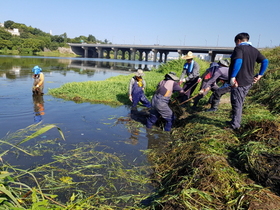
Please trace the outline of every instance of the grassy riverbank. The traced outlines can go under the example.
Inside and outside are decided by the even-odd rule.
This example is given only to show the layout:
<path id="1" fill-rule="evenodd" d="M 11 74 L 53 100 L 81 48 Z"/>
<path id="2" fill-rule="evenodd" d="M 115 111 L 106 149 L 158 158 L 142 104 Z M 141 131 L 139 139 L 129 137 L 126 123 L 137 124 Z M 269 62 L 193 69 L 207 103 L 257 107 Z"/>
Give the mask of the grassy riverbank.
<path id="1" fill-rule="evenodd" d="M 224 130 L 226 120 L 230 120 L 230 112 L 231 108 L 229 103 L 221 104 L 219 111 L 212 113 L 202 111 L 207 107 L 206 102 L 207 98 L 200 101 L 200 109 L 196 112 L 185 110 L 184 118 L 178 119 L 172 132 L 173 140 L 146 152 L 154 165 L 154 182 L 158 190 L 144 202 L 147 209 L 261 209 L 277 209 L 280 204 L 279 178 L 280 174 L 278 169 L 280 149 L 279 145 L 280 133 L 279 103 L 280 75 L 278 71 L 280 64 L 278 60 L 280 53 L 280 48 L 274 48 L 263 52 L 271 62 L 265 75 L 259 83 L 254 86 L 245 102 L 241 129 L 237 132 Z M 127 97 L 127 83 L 132 75 L 116 77 L 100 82 L 71 83 L 50 91 L 52 95 L 70 100 L 74 100 L 76 96 L 81 101 L 85 101 L 121 104 L 129 104 Z M 148 84 L 146 95 L 151 98 L 155 89 L 156 84 L 163 78 L 164 74 L 173 71 L 179 74 L 184 61 L 176 60 L 163 65 L 156 70 L 146 73 L 145 78 Z M 210 65 L 199 61 L 203 72 Z M 87 86 L 92 91 L 88 94 Z M 152 130 L 150 135 L 154 135 Z"/>
<path id="2" fill-rule="evenodd" d="M 114 106 L 117 105 L 131 104 L 128 98 L 128 85 L 131 78 L 136 73 L 132 73 L 132 74 L 125 76 L 122 75 L 110 78 L 104 81 L 93 81 L 79 82 L 67 83 L 59 88 L 53 89 L 48 90 L 49 94 L 67 100 L 71 100 L 79 102 L 103 103 Z M 154 93 L 156 85 L 163 79 L 165 74 L 171 71 L 176 72 L 178 76 L 181 74 L 181 70 L 185 60 L 179 59 L 181 60 L 174 60 L 163 65 L 159 67 L 159 69 L 146 72 L 144 78 L 147 83 L 147 87 L 145 91 L 146 96 L 150 99 Z M 199 60 L 196 61 L 201 65 L 201 69 L 205 69 L 209 67 L 209 63 Z"/>

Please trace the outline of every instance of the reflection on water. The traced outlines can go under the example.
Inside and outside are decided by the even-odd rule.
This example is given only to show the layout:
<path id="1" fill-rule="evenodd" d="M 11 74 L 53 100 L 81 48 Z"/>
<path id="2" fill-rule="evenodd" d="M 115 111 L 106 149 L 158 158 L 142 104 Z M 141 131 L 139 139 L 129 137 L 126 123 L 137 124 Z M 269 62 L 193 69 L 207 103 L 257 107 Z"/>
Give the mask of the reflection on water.
<path id="1" fill-rule="evenodd" d="M 147 71 L 151 70 L 153 68 L 157 68 L 158 64 L 156 63 L 149 64 L 148 62 L 144 63 L 144 62 L 139 63 L 133 62 L 134 63 L 128 62 L 121 62 L 116 60 L 112 62 L 107 59 L 106 61 L 86 60 L 71 60 L 71 62 L 69 66 L 67 67 L 79 68 L 83 70 L 85 69 L 92 70 L 105 68 L 113 70 L 120 70 L 124 71 L 125 70 L 130 71 L 134 71 L 138 69 L 141 69 Z"/>
<path id="2" fill-rule="evenodd" d="M 41 95 L 33 94 L 33 98 L 34 110 L 34 123 L 40 123 L 38 122 L 42 121 L 42 116 L 45 115 L 44 108 L 44 102 L 43 95 Z"/>
<path id="3" fill-rule="evenodd" d="M 112 71 L 122 73 L 125 71 L 129 73 L 138 70 L 136 69 L 141 69 L 145 71 L 149 71 L 153 68 L 157 68 L 160 64 L 156 62 L 146 61 L 134 61 L 107 59 L 80 58 L 54 58 L 30 56 L 6 56 L 0 55 L 0 76 L 7 79 L 25 78 L 28 77 L 32 74 L 31 70 L 34 65 L 39 65 L 43 70 L 43 72 L 60 72 L 62 75 L 66 75 L 68 71 L 73 71 L 79 74 L 86 74 L 89 76 L 93 76 L 95 72 L 106 71 Z"/>

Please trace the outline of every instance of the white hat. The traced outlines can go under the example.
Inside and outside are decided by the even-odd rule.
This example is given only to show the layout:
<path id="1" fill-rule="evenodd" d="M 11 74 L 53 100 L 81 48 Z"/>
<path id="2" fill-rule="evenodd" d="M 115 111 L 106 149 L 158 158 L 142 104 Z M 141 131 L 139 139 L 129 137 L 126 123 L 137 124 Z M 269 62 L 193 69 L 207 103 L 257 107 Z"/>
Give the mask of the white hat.
<path id="1" fill-rule="evenodd" d="M 182 59 L 193 59 L 194 57 L 192 52 L 190 51 L 186 54 L 188 55 L 182 56 Z"/>
<path id="2" fill-rule="evenodd" d="M 144 76 L 143 70 L 139 69 L 138 69 L 135 75 L 138 77 L 143 76 Z"/>
<path id="3" fill-rule="evenodd" d="M 171 78 L 171 79 L 175 81 L 179 80 L 179 78 L 175 75 L 177 74 L 173 72 L 169 72 L 169 73 L 164 76 L 167 76 Z"/>
<path id="4" fill-rule="evenodd" d="M 229 66 L 229 62 L 226 58 L 226 60 L 221 60 L 217 63 L 223 65 L 227 67 Z"/>

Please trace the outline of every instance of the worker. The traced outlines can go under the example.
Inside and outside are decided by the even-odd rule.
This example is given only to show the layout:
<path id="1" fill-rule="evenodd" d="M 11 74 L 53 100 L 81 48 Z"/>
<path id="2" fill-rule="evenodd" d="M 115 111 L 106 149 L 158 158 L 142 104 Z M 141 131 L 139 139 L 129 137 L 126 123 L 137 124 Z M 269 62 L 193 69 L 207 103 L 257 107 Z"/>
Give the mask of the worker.
<path id="1" fill-rule="evenodd" d="M 43 95 L 44 93 L 43 94 L 44 84 L 44 73 L 43 75 L 42 70 L 39 66 L 35 66 L 32 70 L 33 74 L 34 72 L 33 77 L 34 81 L 32 89 L 33 94 L 39 95 Z"/>
<path id="2" fill-rule="evenodd" d="M 138 69 L 134 77 L 131 78 L 129 85 L 128 92 L 129 98 L 132 103 L 132 108 L 136 107 L 139 102 L 140 102 L 144 105 L 143 106 L 150 108 L 151 106 L 150 102 L 147 98 L 144 93 L 144 89 L 146 88 L 146 83 L 144 79 L 143 78 L 144 75 L 143 70 L 139 69 Z"/>
<path id="3" fill-rule="evenodd" d="M 170 72 L 169 74 L 166 74 L 164 80 L 163 80 L 158 84 L 157 89 L 152 99 L 152 109 L 151 107 L 149 118 L 148 116 L 146 127 L 148 128 L 152 128 L 152 127 L 156 122 L 160 116 L 166 121 L 164 127 L 164 131 L 171 131 L 171 129 L 174 119 L 175 119 L 173 111 L 170 108 L 168 104 L 169 104 L 172 93 L 176 91 L 177 92 L 183 93 L 184 91 L 177 82 L 179 79 L 174 72 Z"/>
<path id="4" fill-rule="evenodd" d="M 210 90 L 213 92 L 209 99 L 209 103 L 211 104 L 211 108 L 206 111 L 216 111 L 218 108 L 219 103 L 222 95 L 228 92 L 230 92 L 230 88 L 223 85 L 221 88 L 217 85 L 217 82 L 219 82 L 227 84 L 228 78 L 228 72 L 229 62 L 226 58 L 226 60 L 221 60 L 217 63 L 213 62 L 210 66 L 202 76 L 203 81 L 202 82 L 201 88 L 199 92 L 199 95 L 195 98 L 193 107 L 196 107 L 200 99 L 204 97 Z M 227 88 L 225 89 L 222 88 Z"/>
<path id="5" fill-rule="evenodd" d="M 200 73 L 199 71 L 200 67 L 198 63 L 192 59 L 195 57 L 191 51 L 189 51 L 186 56 L 184 56 L 181 58 L 186 60 L 186 61 L 183 67 L 183 70 L 180 77 L 179 85 L 182 85 L 180 84 L 184 83 L 183 88 L 185 92 L 178 97 L 178 98 L 180 101 L 181 102 L 185 101 L 189 99 L 196 88 L 197 86 L 202 80 L 200 77 Z"/>

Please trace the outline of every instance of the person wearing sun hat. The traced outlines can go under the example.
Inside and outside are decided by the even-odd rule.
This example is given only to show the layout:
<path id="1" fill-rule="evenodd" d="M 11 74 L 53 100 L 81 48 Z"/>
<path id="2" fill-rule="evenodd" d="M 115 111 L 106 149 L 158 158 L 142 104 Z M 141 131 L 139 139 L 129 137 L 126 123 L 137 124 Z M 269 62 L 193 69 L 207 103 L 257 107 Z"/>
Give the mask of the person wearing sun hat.
<path id="1" fill-rule="evenodd" d="M 150 110 L 150 114 L 147 120 L 146 128 L 151 128 L 156 122 L 160 116 L 164 119 L 166 120 L 166 122 L 164 128 L 165 131 L 171 131 L 171 128 L 174 120 L 174 116 L 173 112 L 168 105 L 173 92 L 177 91 L 183 93 L 183 89 L 179 86 L 178 82 L 177 82 L 179 79 L 174 72 L 169 72 L 171 73 L 166 74 L 164 80 L 163 80 L 158 84 L 157 89 L 152 99 L 152 109 Z"/>
<path id="2" fill-rule="evenodd" d="M 198 83 L 201 82 L 200 74 L 199 69 L 200 71 L 200 67 L 199 64 L 195 61 L 193 60 L 194 56 L 192 52 L 190 50 L 187 54 L 187 55 L 180 57 L 185 60 L 186 60 L 185 65 L 184 63 L 182 74 L 181 74 L 179 83 L 180 85 L 183 83 L 184 83 L 183 87 L 184 91 L 188 91 L 177 98 L 182 102 L 186 100 L 190 97 L 197 86 Z"/>
<path id="3" fill-rule="evenodd" d="M 151 106 L 150 102 L 147 98 L 144 93 L 144 89 L 146 88 L 146 83 L 144 79 L 143 78 L 144 74 L 143 70 L 139 69 L 138 69 L 134 77 L 132 77 L 129 84 L 128 93 L 129 99 L 132 103 L 132 107 L 136 107 L 139 102 L 140 102 L 144 105 L 143 106 L 150 108 Z"/>
<path id="4" fill-rule="evenodd" d="M 41 68 L 38 66 L 34 66 L 34 69 L 33 67 L 32 71 L 34 74 L 33 73 L 33 78 L 34 80 L 32 90 L 33 94 L 42 95 L 43 95 L 44 83 L 44 74 L 42 72 L 42 68 Z"/>

